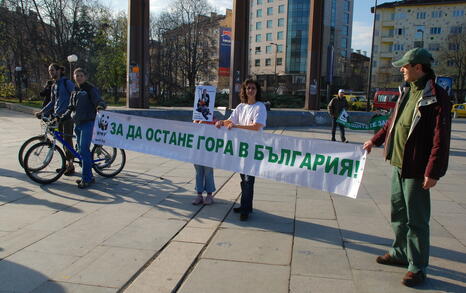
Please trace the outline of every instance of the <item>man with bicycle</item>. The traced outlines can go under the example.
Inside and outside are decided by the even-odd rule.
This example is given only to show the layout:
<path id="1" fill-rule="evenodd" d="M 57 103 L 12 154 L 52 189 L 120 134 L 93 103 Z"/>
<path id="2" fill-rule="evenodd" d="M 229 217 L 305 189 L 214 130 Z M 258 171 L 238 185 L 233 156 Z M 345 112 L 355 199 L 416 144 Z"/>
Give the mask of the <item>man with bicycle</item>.
<path id="1" fill-rule="evenodd" d="M 63 115 L 67 109 L 70 101 L 70 95 L 75 89 L 75 84 L 64 76 L 63 72 L 58 64 L 52 62 L 48 69 L 50 77 L 52 78 L 54 82 L 51 88 L 51 100 L 42 110 L 36 113 L 36 117 L 40 119 L 43 116 L 50 116 L 59 117 Z M 73 132 L 73 123 L 71 119 L 66 121 L 59 121 L 58 127 L 60 132 L 64 133 L 64 140 L 71 146 L 73 146 L 73 142 L 72 138 Z M 73 155 L 70 151 L 66 150 L 67 166 L 64 175 L 69 176 L 73 175 L 75 171 L 73 163 Z"/>

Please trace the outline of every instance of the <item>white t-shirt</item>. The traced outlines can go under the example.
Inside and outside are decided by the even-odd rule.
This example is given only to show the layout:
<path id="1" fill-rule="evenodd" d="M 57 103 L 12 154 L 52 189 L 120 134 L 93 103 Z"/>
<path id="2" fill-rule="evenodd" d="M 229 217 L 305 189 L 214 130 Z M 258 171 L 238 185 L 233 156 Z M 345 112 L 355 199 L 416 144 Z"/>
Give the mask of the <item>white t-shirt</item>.
<path id="1" fill-rule="evenodd" d="M 250 105 L 246 103 L 242 103 L 237 106 L 233 111 L 231 115 L 228 119 L 235 124 L 248 126 L 246 125 L 252 125 L 258 123 L 263 125 L 261 129 L 266 126 L 267 115 L 267 111 L 265 105 L 261 102 L 257 102 L 254 104 Z"/>

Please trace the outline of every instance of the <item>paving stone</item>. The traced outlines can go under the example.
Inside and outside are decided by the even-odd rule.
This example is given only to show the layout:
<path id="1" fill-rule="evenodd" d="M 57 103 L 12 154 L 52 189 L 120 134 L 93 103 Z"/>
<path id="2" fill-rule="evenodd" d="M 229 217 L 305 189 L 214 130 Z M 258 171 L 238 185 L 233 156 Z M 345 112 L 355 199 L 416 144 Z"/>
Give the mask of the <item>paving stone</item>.
<path id="1" fill-rule="evenodd" d="M 0 206 L 0 231 L 15 231 L 20 229 L 43 218 L 49 216 L 55 212 L 51 210 L 43 210 L 31 208 L 17 207 L 11 204 Z"/>
<path id="2" fill-rule="evenodd" d="M 191 219 L 194 215 L 201 207 L 192 205 L 191 202 L 194 198 L 194 196 L 187 197 L 173 196 L 174 197 L 167 198 L 152 208 L 146 213 L 145 212 L 144 217 L 156 218 L 169 219 L 182 219 L 187 220 Z"/>
<path id="3" fill-rule="evenodd" d="M 255 210 L 249 216 L 248 221 L 239 221 L 239 214 L 231 212 L 230 213 L 220 227 L 225 228 L 234 228 L 243 229 L 262 230 L 276 232 L 288 233 L 292 233 L 294 229 L 294 213 L 291 212 L 284 216 L 282 215 L 277 215 L 273 212 L 266 212 Z M 282 214 L 285 212 L 281 212 Z"/>
<path id="4" fill-rule="evenodd" d="M 201 258 L 219 259 L 258 263 L 285 265 L 289 264 L 291 260 L 292 236 L 280 233 L 247 230 L 227 229 L 222 229 L 217 232 Z"/>
<path id="5" fill-rule="evenodd" d="M 364 242 L 378 244 L 391 244 L 393 240 L 393 233 L 386 219 L 379 215 L 378 217 L 369 217 L 347 216 L 339 216 L 338 221 L 341 231 L 344 240 L 352 242 Z"/>
<path id="6" fill-rule="evenodd" d="M 289 289 L 289 266 L 284 266 L 270 265 L 227 261 L 215 260 L 201 259 L 196 265 L 191 273 L 178 291 L 180 293 L 216 293 L 220 292 L 227 293 L 247 292 L 262 293 L 286 293 Z M 206 284 L 206 275 L 211 281 Z"/>
<path id="7" fill-rule="evenodd" d="M 108 287 L 119 288 L 123 286 L 133 275 L 136 272 L 154 255 L 154 251 L 150 250 L 145 250 L 113 247 L 103 246 L 99 246 L 85 256 L 81 258 L 70 266 L 54 275 L 52 280 L 88 285 Z"/>
<path id="8" fill-rule="evenodd" d="M 129 248 L 150 250 L 157 251 L 163 247 L 186 223 L 184 221 L 163 219 L 147 218 L 142 217 L 137 219 L 123 229 L 104 241 L 103 245 Z"/>
<path id="9" fill-rule="evenodd" d="M 171 242 L 153 262 L 147 267 L 125 291 L 126 292 L 142 293 L 146 292 L 150 293 L 155 292 L 159 293 L 172 292 L 198 255 L 203 247 L 202 244 L 175 242 Z"/>
<path id="10" fill-rule="evenodd" d="M 4 237 L 0 239 L 0 259 L 5 258 L 10 255 L 46 237 L 49 233 L 48 231 L 34 230 L 26 229 L 22 229 L 14 232 L 4 232 L 7 234 L 2 236 Z"/>
<path id="11" fill-rule="evenodd" d="M 216 229 L 217 228 L 202 228 L 192 227 L 186 226 L 177 234 L 173 240 L 174 241 L 186 242 L 199 243 L 206 244 L 214 233 L 215 233 Z"/>
<path id="12" fill-rule="evenodd" d="M 328 278 L 307 277 L 301 276 L 292 275 L 290 281 L 290 293 L 332 293 L 336 292 L 341 293 L 356 293 L 356 291 L 352 280 L 348 280 Z"/>
<path id="13" fill-rule="evenodd" d="M 301 198 L 298 198 L 296 205 L 296 218 L 304 218 L 325 219 L 336 219 L 334 208 L 331 200 L 317 200 Z"/>
<path id="14" fill-rule="evenodd" d="M 112 293 L 117 292 L 117 288 L 109 288 L 97 286 L 91 286 L 78 284 L 59 282 L 48 281 L 31 292 L 32 293 L 62 293 L 66 292 L 69 293 Z"/>
<path id="15" fill-rule="evenodd" d="M 340 230 L 338 224 L 335 220 L 306 219 L 297 218 L 295 226 L 295 231 L 294 233 L 295 237 L 294 241 L 297 246 L 302 247 L 317 247 L 330 248 L 343 249 L 343 242 Z"/>
<path id="16" fill-rule="evenodd" d="M 317 277 L 324 277 L 333 276 L 331 278 L 352 280 L 351 271 L 345 251 L 341 249 L 336 249 L 304 246 L 299 242 L 295 242 L 293 248 L 293 256 L 291 266 L 291 271 L 292 275 L 310 276 Z"/>
<path id="17" fill-rule="evenodd" d="M 386 246 L 373 244 L 369 243 L 359 243 L 345 242 L 345 247 L 351 268 L 354 270 L 364 270 L 381 271 L 396 272 L 402 274 L 406 273 L 406 267 L 402 267 L 383 265 L 376 263 L 376 257 L 385 254 L 390 248 L 390 246 Z"/>

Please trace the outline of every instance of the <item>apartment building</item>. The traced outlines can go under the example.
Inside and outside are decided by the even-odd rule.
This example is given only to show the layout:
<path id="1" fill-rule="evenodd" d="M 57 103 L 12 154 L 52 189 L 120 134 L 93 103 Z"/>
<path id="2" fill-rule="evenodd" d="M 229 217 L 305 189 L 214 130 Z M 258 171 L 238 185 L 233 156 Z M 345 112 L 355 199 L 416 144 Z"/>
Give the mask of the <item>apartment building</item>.
<path id="1" fill-rule="evenodd" d="M 375 28 L 373 50 L 373 56 L 372 87 L 381 89 L 386 88 L 396 88 L 402 80 L 399 70 L 393 67 L 391 63 L 400 58 L 406 51 L 418 47 L 423 47 L 431 52 L 435 60 L 433 66 L 437 73 L 454 66 L 451 61 L 443 58 L 445 51 L 458 50 L 457 45 L 452 40 L 452 36 L 465 33 L 466 27 L 466 1 L 452 0 L 407 0 L 387 3 L 377 6 L 375 18 Z"/>
<path id="2" fill-rule="evenodd" d="M 311 0 L 250 0 L 249 46 L 249 70 L 250 74 L 257 77 L 266 88 L 272 84 L 275 89 L 279 85 L 290 91 L 302 90 L 305 86 L 305 81 L 307 66 L 307 55 L 309 32 L 309 19 Z M 327 73 L 331 73 L 334 81 L 343 74 L 335 64 L 342 58 L 350 58 L 351 48 L 353 0 L 333 0 L 324 2 L 324 26 L 322 42 L 322 81 L 325 83 L 329 77 Z M 334 64 L 334 68 L 330 69 L 326 64 Z M 329 62 L 332 56 L 334 62 Z"/>

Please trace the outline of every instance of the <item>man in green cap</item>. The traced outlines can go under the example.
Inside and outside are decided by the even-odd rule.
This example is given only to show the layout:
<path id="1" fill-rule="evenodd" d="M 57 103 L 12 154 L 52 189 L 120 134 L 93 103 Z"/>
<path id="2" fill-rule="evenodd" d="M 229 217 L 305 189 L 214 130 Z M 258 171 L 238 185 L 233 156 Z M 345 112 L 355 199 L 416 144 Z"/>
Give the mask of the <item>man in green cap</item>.
<path id="1" fill-rule="evenodd" d="M 426 49 L 416 48 L 409 51 L 399 60 L 392 64 L 396 67 L 400 67 L 400 71 L 403 75 L 404 83 L 400 88 L 400 97 L 392 114 L 386 125 L 369 140 L 364 143 L 363 148 L 370 152 L 373 146 L 379 146 L 384 144 L 384 155 L 393 167 L 391 198 L 391 222 L 395 237 L 392 247 L 388 253 L 375 259 L 378 263 L 388 265 L 407 266 L 408 271 L 402 280 L 403 285 L 411 287 L 421 284 L 425 281 L 429 257 L 429 245 L 430 195 L 429 191 L 446 172 L 448 164 L 451 124 L 450 110 L 451 106 L 447 93 L 435 83 L 435 74 L 431 67 L 432 56 Z"/>

